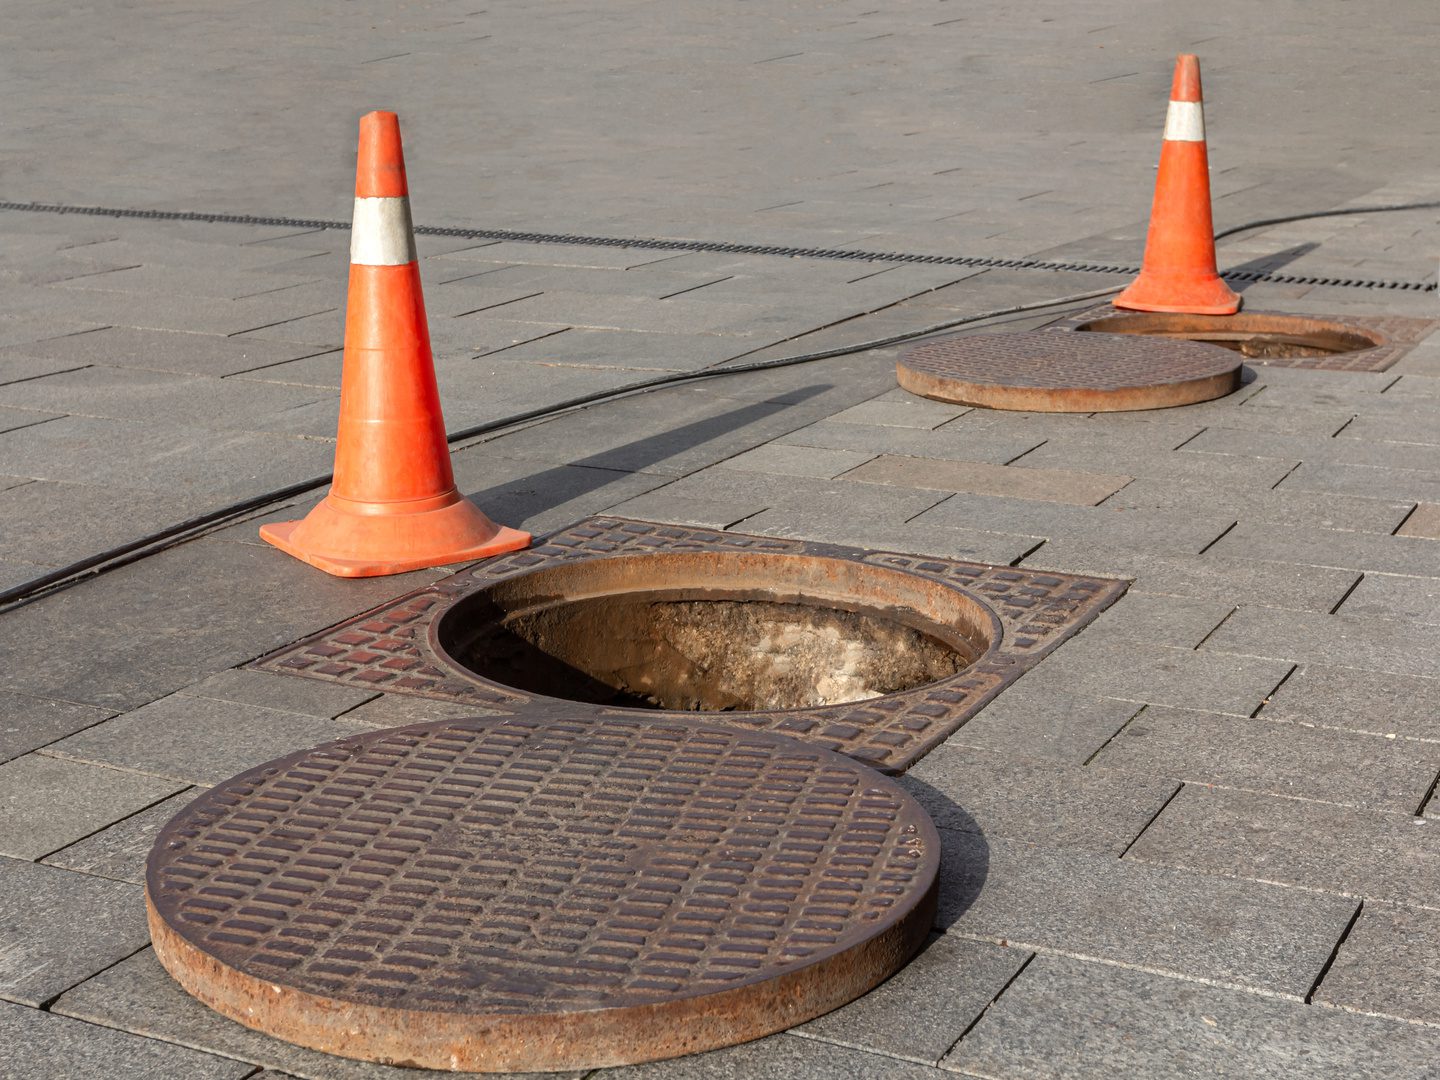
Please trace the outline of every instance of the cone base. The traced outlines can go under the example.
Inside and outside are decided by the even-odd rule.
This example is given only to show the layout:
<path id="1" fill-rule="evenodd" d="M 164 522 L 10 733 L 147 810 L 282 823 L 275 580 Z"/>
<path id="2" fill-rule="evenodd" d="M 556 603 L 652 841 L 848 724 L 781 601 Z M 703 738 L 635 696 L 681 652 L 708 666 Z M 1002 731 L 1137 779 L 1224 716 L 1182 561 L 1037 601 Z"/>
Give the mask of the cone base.
<path id="1" fill-rule="evenodd" d="M 495 524 L 473 504 L 457 495 L 455 502 L 439 509 L 399 515 L 362 514 L 340 508 L 328 496 L 302 520 L 263 524 L 258 532 L 262 539 L 290 555 L 331 575 L 350 578 L 392 575 L 418 569 L 480 559 L 528 547 L 532 539 L 529 533 Z"/>
<path id="2" fill-rule="evenodd" d="M 1131 310 L 1208 315 L 1228 315 L 1237 313 L 1242 305 L 1242 298 L 1225 284 L 1218 276 L 1182 284 L 1159 282 L 1143 273 L 1111 302 L 1114 307 Z"/>

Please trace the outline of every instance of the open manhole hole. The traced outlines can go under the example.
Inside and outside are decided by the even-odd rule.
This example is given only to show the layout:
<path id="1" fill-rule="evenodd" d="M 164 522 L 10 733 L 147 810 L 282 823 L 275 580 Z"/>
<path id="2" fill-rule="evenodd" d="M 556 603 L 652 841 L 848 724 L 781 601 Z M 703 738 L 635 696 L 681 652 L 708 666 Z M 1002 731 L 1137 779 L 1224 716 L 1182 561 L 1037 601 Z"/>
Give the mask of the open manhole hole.
<path id="1" fill-rule="evenodd" d="M 1000 634 L 993 614 L 970 597 L 926 578 L 852 560 L 753 551 L 657 554 L 562 564 L 514 577 L 469 595 L 447 609 L 434 625 L 437 651 L 461 667 L 496 682 L 548 696 L 619 707 L 708 712 L 796 709 L 863 701 L 952 677 L 974 663 Z"/>
<path id="2" fill-rule="evenodd" d="M 1124 593 L 1125 582 L 599 516 L 557 532 L 529 549 L 483 562 L 259 659 L 253 667 L 381 691 L 435 698 L 495 713 L 523 713 L 536 703 L 572 701 L 598 715 L 660 716 L 716 712 L 727 725 L 786 734 L 849 755 L 887 772 L 902 772 Z"/>
<path id="3" fill-rule="evenodd" d="M 1265 360 L 1317 357 L 1356 352 L 1384 344 L 1384 336 L 1349 324 L 1307 317 L 1266 313 L 1241 313 L 1225 316 L 1209 316 L 1163 313 L 1138 313 L 1134 315 L 1115 315 L 1092 320 L 1075 327 L 1076 331 L 1139 335 L 1209 343 L 1237 352 L 1248 359 Z"/>
<path id="4" fill-rule="evenodd" d="M 861 996 L 904 965 L 922 944 L 934 920 L 940 852 L 939 836 L 920 805 L 895 782 L 846 757 L 772 733 L 742 731 L 706 720 L 579 716 L 574 705 L 520 716 L 462 719 L 368 733 L 271 761 L 208 790 L 164 827 L 147 861 L 146 896 L 155 954 L 181 985 L 219 1013 L 278 1038 L 345 1057 L 438 1070 L 491 1072 L 586 1069 L 673 1057 L 749 1040 L 801 1023 Z"/>
<path id="5" fill-rule="evenodd" d="M 1298 315 L 1250 310 L 1227 316 L 1220 316 L 1120 311 L 1107 304 L 1069 317 L 1046 328 L 1051 329 L 1198 342 L 1223 347 L 1256 364 L 1326 370 L 1383 371 L 1439 325 L 1436 321 L 1392 316 L 1366 316 L 1361 323 L 1332 316 Z"/>

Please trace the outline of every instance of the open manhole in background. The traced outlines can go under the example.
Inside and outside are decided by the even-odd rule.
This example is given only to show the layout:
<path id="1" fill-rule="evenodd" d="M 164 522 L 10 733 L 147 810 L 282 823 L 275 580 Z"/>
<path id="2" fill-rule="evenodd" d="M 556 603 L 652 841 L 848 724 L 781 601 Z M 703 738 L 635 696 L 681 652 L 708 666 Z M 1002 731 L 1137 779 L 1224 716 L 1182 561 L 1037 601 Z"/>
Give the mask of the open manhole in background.
<path id="1" fill-rule="evenodd" d="M 1230 316 L 1216 316 L 1120 311 L 1107 304 L 1052 324 L 1048 329 L 1203 342 L 1238 352 L 1245 360 L 1256 364 L 1325 370 L 1384 371 L 1439 325 L 1440 321 L 1389 316 L 1366 317 L 1358 321 L 1329 316 L 1293 315 L 1271 312 L 1245 311 Z"/>
<path id="2" fill-rule="evenodd" d="M 905 391 L 936 400 L 995 409 L 1047 412 L 1095 412 L 1158 409 L 1203 402 L 1229 394 L 1240 386 L 1242 359 L 1233 352 L 1194 342 L 1114 334 L 1067 334 L 1020 333 L 946 336 L 911 347 L 897 360 L 897 381 Z"/>
<path id="3" fill-rule="evenodd" d="M 844 753 L 891 773 L 906 769 L 1124 592 L 1123 582 L 601 516 L 560 531 L 527 550 L 488 560 L 255 661 L 256 668 L 513 713 L 556 698 L 578 699 L 595 715 L 674 716 L 707 709 L 726 725 L 780 732 Z"/>
<path id="4" fill-rule="evenodd" d="M 228 1017 L 284 1040 L 346 1057 L 442 1070 L 515 1071 L 582 1069 L 667 1058 L 748 1040 L 796 1025 L 857 998 L 904 965 L 921 945 L 933 922 L 940 851 L 936 829 L 909 793 L 857 762 L 796 740 L 702 721 L 586 717 L 560 713 L 448 721 L 365 734 L 282 758 L 224 782 L 189 805 L 162 831 L 148 860 L 146 890 L 152 938 L 161 963 L 190 993 Z"/>

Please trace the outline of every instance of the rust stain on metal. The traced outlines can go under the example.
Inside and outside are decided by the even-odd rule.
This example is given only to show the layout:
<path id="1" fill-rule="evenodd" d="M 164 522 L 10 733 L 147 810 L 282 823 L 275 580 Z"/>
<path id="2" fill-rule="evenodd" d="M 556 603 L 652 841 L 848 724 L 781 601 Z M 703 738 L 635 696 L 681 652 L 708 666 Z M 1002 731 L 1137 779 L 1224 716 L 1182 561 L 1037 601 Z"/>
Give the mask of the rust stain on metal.
<path id="1" fill-rule="evenodd" d="M 622 593 L 627 584 L 704 585 L 711 596 L 771 590 L 859 611 L 888 607 L 936 638 L 950 637 L 967 662 L 957 673 L 892 693 L 835 704 L 776 709 L 739 709 L 723 712 L 723 723 L 748 730 L 770 730 L 849 755 L 886 773 L 901 773 L 976 714 L 983 706 L 1122 595 L 1126 582 L 898 553 L 890 553 L 604 516 L 588 519 L 537 542 L 529 551 L 493 558 L 261 658 L 252 668 L 437 699 L 504 714 L 519 713 L 557 700 L 538 691 L 515 688 L 468 670 L 461 638 L 445 629 L 508 598 L 541 604 L 553 584 L 573 592 Z M 675 717 L 696 715 L 671 709 L 655 711 L 591 704 L 569 708 L 604 716 Z"/>
<path id="2" fill-rule="evenodd" d="M 934 919 L 939 852 L 936 829 L 908 792 L 855 761 L 795 740 L 694 719 L 597 717 L 562 710 L 517 717 L 447 721 L 371 733 L 288 756 L 224 782 L 192 803 L 163 830 L 150 856 L 145 885 L 152 937 L 161 962 L 190 993 L 226 1016 L 281 1039 L 334 1054 L 390 1064 L 467 1071 L 584 1069 L 671 1057 L 744 1041 L 801 1023 L 862 995 L 902 966 L 920 947 Z"/>
<path id="3" fill-rule="evenodd" d="M 1249 364 L 1319 370 L 1383 372 L 1440 325 L 1440 320 L 1387 316 L 1348 317 L 1324 315 L 1300 315 L 1248 310 L 1229 316 L 1199 316 L 1120 311 L 1107 303 L 1048 325 L 1045 330 L 1079 331 L 1152 336 L 1213 343 L 1239 352 Z"/>
<path id="4" fill-rule="evenodd" d="M 1214 399 L 1234 391 L 1240 384 L 1242 359 L 1230 351 L 1206 344 L 1117 334 L 1062 335 L 1039 333 L 950 336 L 910 348 L 897 362 L 897 381 L 906 391 L 937 400 L 996 409 L 1048 412 L 1130 411 L 1173 407 Z"/>

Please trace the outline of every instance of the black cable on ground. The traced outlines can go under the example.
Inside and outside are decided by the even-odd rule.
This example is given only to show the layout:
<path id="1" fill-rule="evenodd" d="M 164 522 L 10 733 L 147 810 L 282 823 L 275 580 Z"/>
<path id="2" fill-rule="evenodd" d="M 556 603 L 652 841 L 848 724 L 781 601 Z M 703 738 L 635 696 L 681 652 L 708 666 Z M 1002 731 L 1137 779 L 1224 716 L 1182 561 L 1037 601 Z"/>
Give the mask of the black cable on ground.
<path id="1" fill-rule="evenodd" d="M 696 380 L 791 366 L 888 347 L 947 330 L 1006 316 L 1099 298 L 1119 292 L 1123 285 L 963 316 L 904 333 L 835 348 L 764 361 L 710 368 L 694 372 L 674 373 L 579 396 L 455 431 L 446 436 L 448 443 L 454 443 L 615 398 Z M 218 508 L 77 561 L 0 591 L 0 605 L 19 603 L 90 570 L 97 574 L 183 543 L 199 530 L 330 483 L 333 474 L 325 474 Z M 1440 208 L 1440 202 L 1421 202 L 1391 206 L 1347 208 L 1263 219 L 1234 226 L 1215 234 L 1217 240 L 1241 232 L 1285 223 L 1354 214 Z M 164 217 L 187 220 L 253 220 L 229 216 L 140 211 L 119 216 Z M 92 208 L 48 208 L 59 212 L 106 213 Z M 296 222 L 318 228 L 343 227 L 341 222 Z M 42 209 L 35 205 L 0 203 L 0 209 Z M 429 230 L 457 235 L 467 230 Z M 1023 260 L 1014 260 L 1005 265 L 1020 266 Z M 1080 264 L 1067 264 L 1067 268 L 1081 269 Z M 277 222 L 289 219 L 265 219 Z"/>

